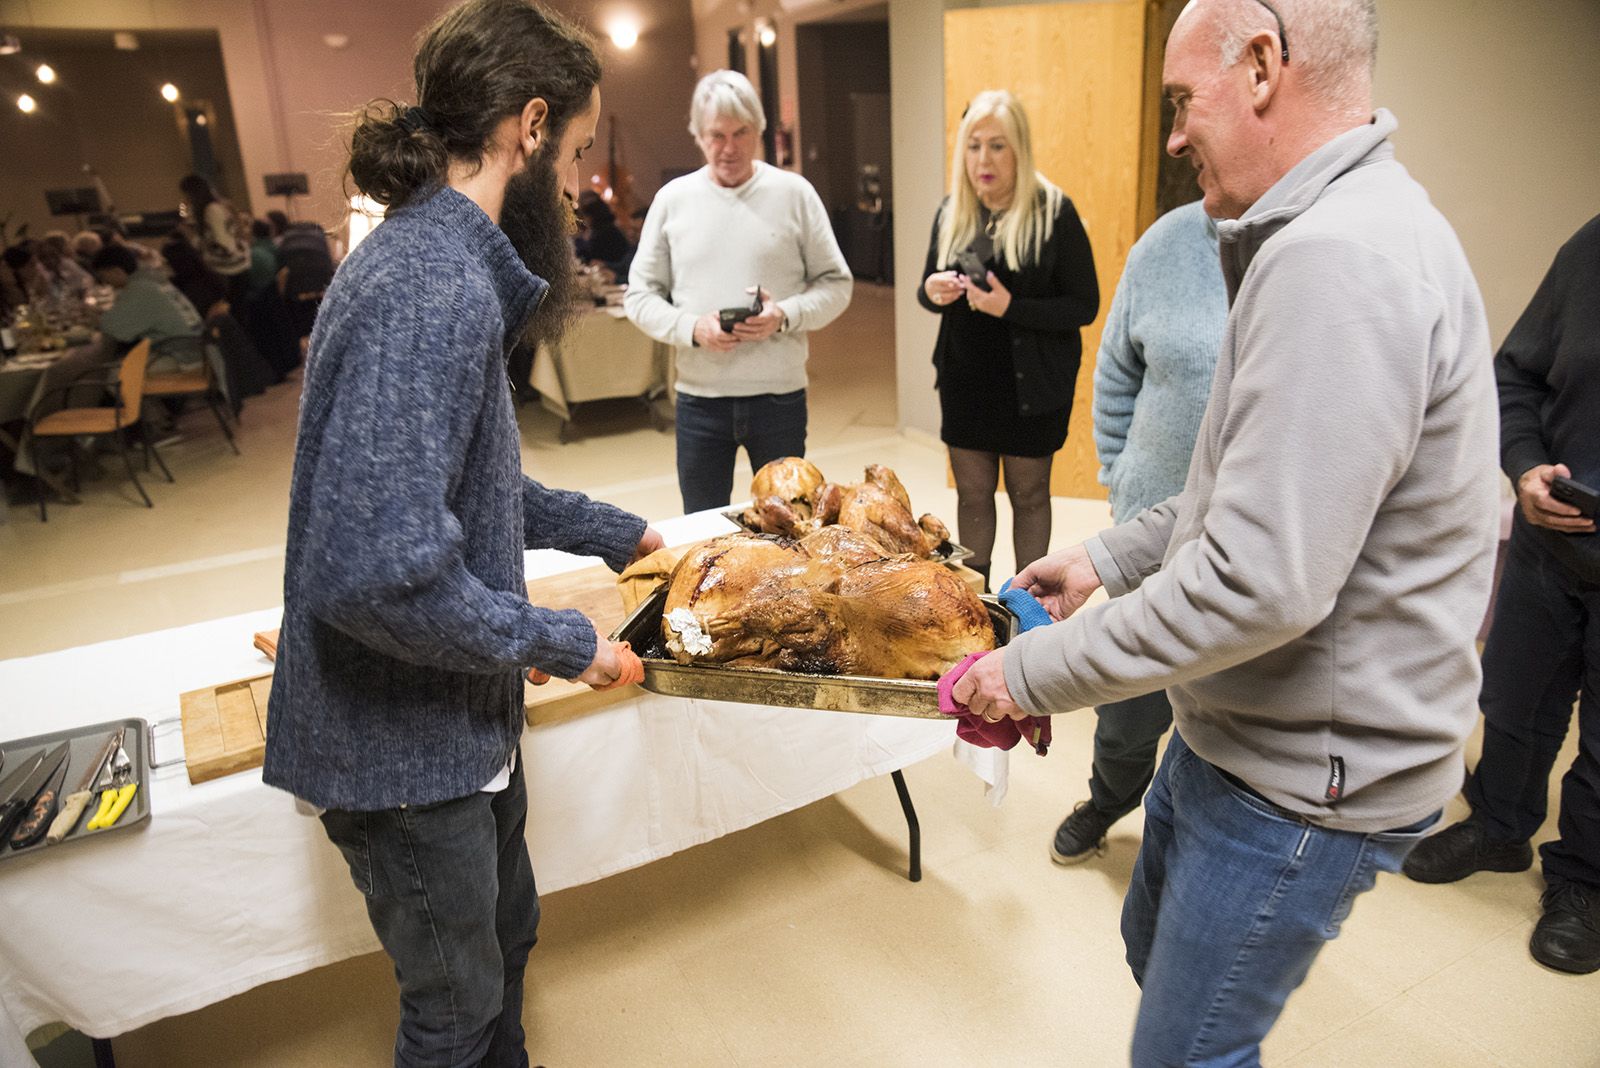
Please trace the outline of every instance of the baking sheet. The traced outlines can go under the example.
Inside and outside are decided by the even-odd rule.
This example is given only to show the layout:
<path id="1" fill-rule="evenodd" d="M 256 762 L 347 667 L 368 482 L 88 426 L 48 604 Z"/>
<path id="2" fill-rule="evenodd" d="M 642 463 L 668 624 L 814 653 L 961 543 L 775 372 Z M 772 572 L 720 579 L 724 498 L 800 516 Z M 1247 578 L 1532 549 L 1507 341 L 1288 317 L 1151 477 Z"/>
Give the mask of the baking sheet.
<path id="1" fill-rule="evenodd" d="M 646 690 L 667 695 L 752 704 L 929 719 L 948 719 L 938 709 L 937 682 L 931 681 L 839 675 L 812 675 L 762 668 L 696 664 L 682 665 L 665 653 L 660 631 L 668 585 L 660 585 L 611 636 L 612 641 L 628 641 L 644 663 Z M 1020 629 L 1017 618 L 993 596 L 981 596 L 995 629 L 996 648 L 1005 646 Z"/>
<path id="2" fill-rule="evenodd" d="M 974 555 L 975 551 L 948 540 L 935 549 L 930 559 L 943 563 L 954 565 Z M 747 524 L 743 519 L 743 509 L 730 509 L 720 513 L 737 527 L 752 533 L 762 534 L 766 532 Z"/>
<path id="3" fill-rule="evenodd" d="M 75 829 L 60 842 L 53 845 L 43 839 L 31 846 L 19 850 L 6 846 L 0 853 L 0 863 L 16 857 L 104 835 L 128 831 L 150 820 L 149 789 L 149 735 L 147 722 L 139 718 L 127 718 L 6 741 L 0 745 L 5 755 L 4 767 L 15 767 L 35 751 L 66 741 L 70 743 L 67 772 L 62 785 L 60 802 L 77 787 L 86 769 L 110 734 L 119 729 L 124 730 L 123 747 L 127 752 L 138 788 L 123 815 L 113 827 L 91 830 L 86 829 L 98 808 L 99 794 L 90 800 Z"/>

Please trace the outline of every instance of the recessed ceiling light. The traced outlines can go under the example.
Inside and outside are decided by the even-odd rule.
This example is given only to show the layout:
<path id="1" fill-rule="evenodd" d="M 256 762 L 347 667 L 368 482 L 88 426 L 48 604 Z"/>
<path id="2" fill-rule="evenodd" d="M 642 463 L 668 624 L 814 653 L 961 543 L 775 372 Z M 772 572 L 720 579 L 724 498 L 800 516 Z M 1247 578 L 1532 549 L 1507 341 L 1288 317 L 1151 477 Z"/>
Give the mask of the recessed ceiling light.
<path id="1" fill-rule="evenodd" d="M 124 31 L 114 33 L 113 40 L 115 48 L 119 50 L 130 51 L 138 50 L 140 46 L 139 40 L 136 34 Z"/>
<path id="2" fill-rule="evenodd" d="M 25 93 L 17 98 L 16 104 L 20 111 L 26 114 L 31 114 L 36 110 L 37 104 L 33 97 Z"/>
<path id="3" fill-rule="evenodd" d="M 639 36 L 639 27 L 631 21 L 620 21 L 613 24 L 609 32 L 610 39 L 615 46 L 623 51 L 633 48 L 637 43 Z"/>
<path id="4" fill-rule="evenodd" d="M 47 64 L 41 63 L 36 70 L 36 75 L 39 81 L 44 84 L 51 84 L 55 82 L 57 78 L 57 74 L 53 68 Z"/>
<path id="5" fill-rule="evenodd" d="M 169 82 L 162 85 L 160 89 L 160 95 L 169 102 L 176 102 L 179 98 L 180 94 L 178 89 L 174 84 Z"/>

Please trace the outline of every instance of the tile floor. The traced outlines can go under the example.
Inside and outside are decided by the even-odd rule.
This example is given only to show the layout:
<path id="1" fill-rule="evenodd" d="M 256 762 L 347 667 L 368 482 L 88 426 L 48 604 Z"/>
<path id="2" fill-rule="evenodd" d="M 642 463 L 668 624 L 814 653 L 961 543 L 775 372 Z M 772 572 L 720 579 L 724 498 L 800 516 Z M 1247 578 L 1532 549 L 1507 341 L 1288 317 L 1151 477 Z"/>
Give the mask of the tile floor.
<path id="1" fill-rule="evenodd" d="M 985 803 L 975 779 L 942 756 L 907 770 L 923 824 L 925 880 L 904 880 L 904 825 L 888 780 L 869 781 L 809 807 L 634 871 L 549 896 L 524 1010 L 535 1062 L 558 1066 L 709 1065 L 1115 1065 L 1124 1062 L 1138 994 L 1123 964 L 1117 916 L 1140 836 L 1136 815 L 1117 825 L 1103 859 L 1069 870 L 1050 864 L 1045 847 L 1057 821 L 1084 792 L 1094 719 L 1086 712 L 1057 718 L 1057 744 L 1048 758 L 1013 757 L 1011 795 L 998 810 Z M 1535 873 L 1475 876 L 1455 886 L 1425 887 L 1385 875 L 1320 960 L 1265 1044 L 1266 1063 L 1294 1068 L 1483 1065 L 1600 1068 L 1600 976 L 1573 979 L 1539 968 L 1525 952 L 1541 884 Z M 0 528 L 0 657 L 20 656 L 244 611 L 278 602 L 296 391 L 282 387 L 248 405 L 237 459 L 202 414 L 186 418 L 187 439 L 166 451 L 178 484 L 154 483 L 155 510 L 137 508 L 130 489 L 112 479 L 89 483 L 83 505 L 54 509 L 48 526 L 17 505 Z M 123 1068 L 358 1066 L 386 1064 L 397 1011 L 392 976 L 383 957 L 369 955 L 251 991 L 220 1004 L 116 1039 Z M 919 507 L 954 519 L 954 499 L 936 443 L 895 433 L 890 293 L 861 285 L 849 315 L 813 340 L 811 456 L 834 477 L 850 477 L 868 461 L 895 466 Z M 651 432 L 638 410 L 620 403 L 580 411 L 581 441 L 560 446 L 555 419 L 532 405 L 521 409 L 525 467 L 538 479 L 584 490 L 655 518 L 678 513 L 671 436 Z M 1057 544 L 1097 529 L 1107 518 L 1103 502 L 1056 500 Z M 1000 546 L 995 571 L 1006 573 L 1011 553 Z"/>

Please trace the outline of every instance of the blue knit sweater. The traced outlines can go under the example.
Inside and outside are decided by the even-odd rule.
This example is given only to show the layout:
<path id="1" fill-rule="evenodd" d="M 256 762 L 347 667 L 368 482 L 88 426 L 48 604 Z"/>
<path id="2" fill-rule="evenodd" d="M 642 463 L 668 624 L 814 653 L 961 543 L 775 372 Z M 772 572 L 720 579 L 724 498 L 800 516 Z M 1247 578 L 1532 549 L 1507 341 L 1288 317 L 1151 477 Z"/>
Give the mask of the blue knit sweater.
<path id="1" fill-rule="evenodd" d="M 1130 251 L 1107 318 L 1097 358 L 1093 409 L 1095 442 L 1102 467 L 1099 480 L 1109 488 L 1114 520 L 1119 524 L 1183 489 L 1200 423 L 1206 408 L 1228 310 L 1215 226 L 1196 201 L 1169 212 L 1155 222 Z"/>
<path id="2" fill-rule="evenodd" d="M 369 810 L 449 800 L 481 789 L 507 763 L 523 728 L 522 672 L 531 665 L 565 679 L 582 673 L 594 656 L 593 626 L 579 611 L 551 611 L 529 605 L 524 588 L 523 548 L 554 548 L 600 557 L 616 571 L 627 563 L 645 527 L 644 520 L 576 493 L 547 489 L 520 473 L 520 440 L 503 358 L 547 287 L 527 270 L 503 232 L 469 199 L 448 188 L 390 215 L 339 268 L 318 314 L 305 376 L 291 497 L 280 652 L 271 697 L 264 780 L 320 807 Z"/>

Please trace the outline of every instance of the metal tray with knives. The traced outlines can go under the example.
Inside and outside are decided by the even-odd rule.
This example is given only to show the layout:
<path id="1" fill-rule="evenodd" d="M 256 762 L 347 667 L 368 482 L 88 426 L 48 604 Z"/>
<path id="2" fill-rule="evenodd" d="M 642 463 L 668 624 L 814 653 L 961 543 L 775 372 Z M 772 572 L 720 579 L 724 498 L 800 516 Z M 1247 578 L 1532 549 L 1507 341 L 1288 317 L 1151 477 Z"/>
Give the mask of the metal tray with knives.
<path id="1" fill-rule="evenodd" d="M 974 555 L 974 550 L 947 540 L 937 547 L 930 558 L 939 562 L 953 565 L 957 564 Z M 719 513 L 740 529 L 753 533 L 766 533 L 761 530 L 746 523 L 743 517 L 743 509 L 730 509 Z"/>
<path id="2" fill-rule="evenodd" d="M 26 765 L 36 753 L 49 753 L 61 743 L 67 743 L 67 758 L 57 801 L 57 812 L 68 796 L 77 789 L 90 771 L 97 773 L 86 808 L 65 837 L 53 843 L 42 837 L 34 844 L 14 849 L 8 839 L 0 844 L 0 864 L 15 857 L 81 840 L 131 830 L 150 820 L 149 781 L 150 760 L 148 724 L 142 718 L 126 718 L 0 742 L 0 785 L 8 782 L 16 771 Z M 122 731 L 122 746 L 128 757 L 126 783 L 137 785 L 125 809 L 113 825 L 92 830 L 88 828 L 97 813 L 101 783 L 98 757 L 107 750 L 107 741 L 117 732 Z M 115 762 L 115 750 L 109 752 L 109 760 Z"/>
<path id="3" fill-rule="evenodd" d="M 947 719 L 938 709 L 937 682 L 864 676 L 804 674 L 766 668 L 678 663 L 665 652 L 660 629 L 668 587 L 663 583 L 610 635 L 613 641 L 629 641 L 644 665 L 643 689 L 666 695 L 752 704 L 929 719 Z M 1006 644 L 1021 630 L 1016 617 L 993 596 L 981 597 L 994 626 L 997 648 Z"/>

